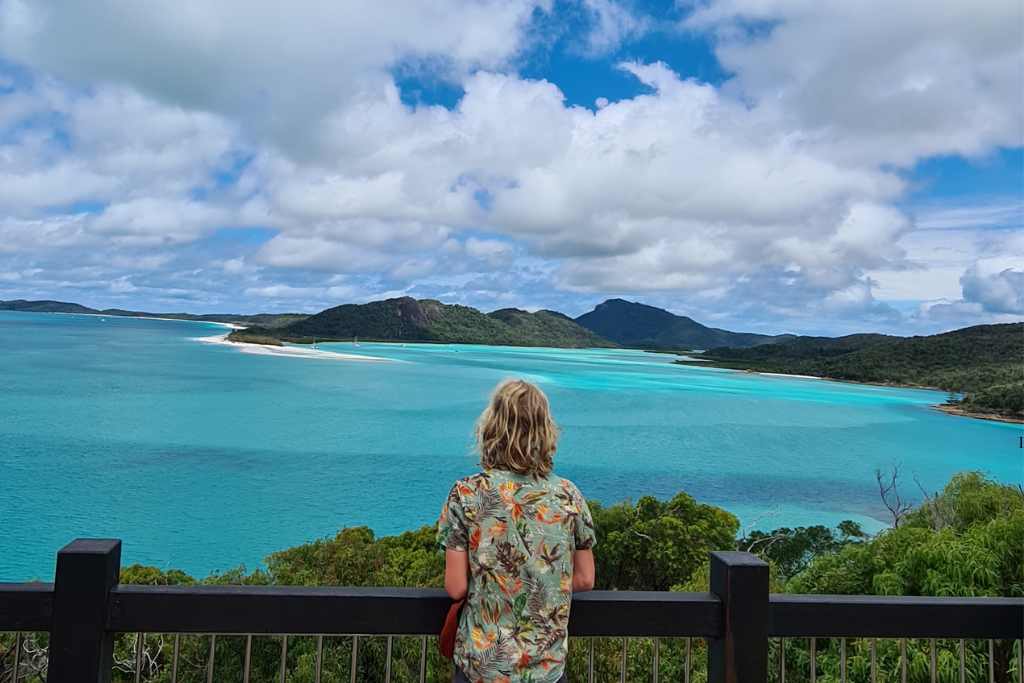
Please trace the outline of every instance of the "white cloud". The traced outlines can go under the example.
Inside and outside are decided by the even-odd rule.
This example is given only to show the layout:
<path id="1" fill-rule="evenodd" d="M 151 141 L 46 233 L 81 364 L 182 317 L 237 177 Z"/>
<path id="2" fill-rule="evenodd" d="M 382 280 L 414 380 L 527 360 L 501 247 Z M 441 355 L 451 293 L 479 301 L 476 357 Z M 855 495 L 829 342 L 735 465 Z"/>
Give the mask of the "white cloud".
<path id="1" fill-rule="evenodd" d="M 627 62 L 619 66 L 651 91 L 614 102 L 598 97 L 598 111 L 570 106 L 556 83 L 519 77 L 513 63 L 531 39 L 531 15 L 552 10 L 542 0 L 441 0 L 435 3 L 309 2 L 285 12 L 260 3 L 94 3 L 85 5 L 0 0 L 0 53 L 34 71 L 34 85 L 0 98 L 0 253 L 33 259 L 50 283 L 69 281 L 58 254 L 75 252 L 92 280 L 198 296 L 174 270 L 183 260 L 211 299 L 226 280 L 251 299 L 326 298 L 411 289 L 421 282 L 432 292 L 470 291 L 494 301 L 537 300 L 494 283 L 591 294 L 645 292 L 645 296 L 715 302 L 759 316 L 890 316 L 885 299 L 941 299 L 981 315 L 1016 309 L 1014 264 L 992 271 L 998 249 L 1024 255 L 1019 200 L 906 212 L 895 206 L 909 188 L 895 169 L 934 154 L 984 154 L 999 145 L 1020 145 L 1022 106 L 1012 78 L 1023 52 L 1013 28 L 1019 9 L 1001 0 L 966 10 L 961 3 L 827 3 L 802 0 L 715 0 L 699 4 L 685 26 L 715 33 L 720 60 L 736 77 L 719 87 L 682 78 L 664 63 Z M 595 55 L 651 28 L 644 16 L 612 0 L 579 0 L 593 24 L 586 49 Z M 389 70 L 412 62 L 464 88 L 456 107 L 405 106 Z M 235 253 L 189 254 L 189 246 L 220 227 L 268 227 L 273 237 Z"/>
<path id="2" fill-rule="evenodd" d="M 987 312 L 1024 315 L 1024 269 L 1007 268 L 986 274 L 982 269 L 992 265 L 980 262 L 967 270 L 960 280 L 963 288 L 964 301 L 980 304 L 983 310 Z"/>
<path id="3" fill-rule="evenodd" d="M 908 166 L 921 157 L 940 154 L 981 155 L 996 145 L 1019 146 L 1024 138 L 1020 83 L 1024 44 L 1019 37 L 1023 11 L 1018 0 L 991 0 L 977 4 L 952 0 L 860 0 L 856 2 L 820 2 L 813 0 L 712 0 L 699 6 L 685 21 L 687 28 L 718 32 L 717 54 L 724 67 L 737 75 L 729 87 L 773 112 L 837 160 L 869 166 L 885 162 Z"/>

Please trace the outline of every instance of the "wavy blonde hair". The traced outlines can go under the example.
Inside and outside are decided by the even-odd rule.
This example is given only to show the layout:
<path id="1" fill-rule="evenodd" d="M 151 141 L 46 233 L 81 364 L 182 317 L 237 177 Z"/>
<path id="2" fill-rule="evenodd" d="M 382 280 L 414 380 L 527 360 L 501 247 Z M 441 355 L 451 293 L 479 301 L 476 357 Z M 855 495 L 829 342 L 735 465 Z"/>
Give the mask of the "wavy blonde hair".
<path id="1" fill-rule="evenodd" d="M 494 391 L 487 407 L 480 416 L 476 425 L 476 439 L 483 469 L 500 469 L 520 474 L 543 477 L 551 472 L 558 438 L 559 430 L 551 415 L 547 397 L 537 386 L 522 380 L 506 380 L 498 385 Z"/>

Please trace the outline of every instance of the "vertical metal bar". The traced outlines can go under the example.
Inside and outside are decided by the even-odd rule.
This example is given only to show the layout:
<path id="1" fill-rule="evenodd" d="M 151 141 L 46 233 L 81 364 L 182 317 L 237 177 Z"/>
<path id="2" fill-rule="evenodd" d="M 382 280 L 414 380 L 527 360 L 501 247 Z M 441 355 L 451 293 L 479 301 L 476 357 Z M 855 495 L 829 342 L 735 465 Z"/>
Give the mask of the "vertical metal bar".
<path id="1" fill-rule="evenodd" d="M 902 638 L 900 641 L 900 651 L 901 683 L 907 683 L 907 648 L 906 639 Z"/>
<path id="2" fill-rule="evenodd" d="M 171 679 L 171 683 L 177 683 L 178 668 L 178 664 L 180 648 L 180 634 L 175 634 L 174 638 L 172 660 Z"/>
<path id="3" fill-rule="evenodd" d="M 210 643 L 209 658 L 207 674 L 207 683 L 213 683 L 214 679 L 213 677 L 215 665 L 215 656 L 216 634 L 212 634 Z"/>
<path id="4" fill-rule="evenodd" d="M 279 679 L 280 683 L 286 683 L 287 669 L 287 659 L 288 639 L 288 635 L 282 635 L 282 641 Z"/>
<path id="5" fill-rule="evenodd" d="M 930 672 L 930 683 L 937 683 L 937 666 L 936 645 L 936 641 L 933 637 L 930 641 L 930 662 L 929 666 Z"/>
<path id="6" fill-rule="evenodd" d="M 876 683 L 877 679 L 877 655 L 876 651 L 877 647 L 877 639 L 872 639 L 870 642 L 870 679 L 871 683 Z"/>
<path id="7" fill-rule="evenodd" d="M 358 666 L 358 647 L 359 635 L 353 635 L 353 642 L 351 658 L 351 675 L 350 679 L 351 683 L 356 683 Z"/>
<path id="8" fill-rule="evenodd" d="M 653 683 L 658 683 L 659 675 L 659 654 L 660 641 L 656 636 L 653 641 L 653 655 L 652 678 Z"/>
<path id="9" fill-rule="evenodd" d="M 690 683 L 692 667 L 692 637 L 686 637 L 686 650 L 684 672 L 684 683 Z"/>
<path id="10" fill-rule="evenodd" d="M 1018 679 L 1019 683 L 1024 683 L 1024 639 L 1019 641 L 1018 658 Z"/>
<path id="11" fill-rule="evenodd" d="M 779 683 L 785 683 L 785 638 L 779 637 L 779 656 L 778 663 L 779 661 L 778 677 Z"/>
<path id="12" fill-rule="evenodd" d="M 12 683 L 17 683 L 19 677 L 20 659 L 20 653 L 22 645 L 22 636 L 21 632 L 16 632 L 15 637 L 15 643 L 14 647 Z"/>
<path id="13" fill-rule="evenodd" d="M 988 676 L 989 683 L 994 683 L 995 679 L 994 674 L 994 641 L 990 638 L 988 641 L 988 664 L 989 678 Z"/>
<path id="14" fill-rule="evenodd" d="M 243 670 L 243 683 L 249 683 L 250 679 L 252 646 L 252 635 L 248 634 L 246 637 Z"/>
<path id="15" fill-rule="evenodd" d="M 965 643 L 964 639 L 959 639 L 959 671 L 960 675 L 959 677 L 960 683 L 966 683 L 965 650 Z"/>
<path id="16" fill-rule="evenodd" d="M 812 637 L 810 640 L 810 679 L 811 683 L 816 683 L 817 670 L 816 655 L 816 638 Z"/>
<path id="17" fill-rule="evenodd" d="M 393 636 L 387 636 L 386 643 L 385 679 L 385 683 L 390 683 L 391 679 L 391 665 L 393 642 Z"/>
<path id="18" fill-rule="evenodd" d="M 627 656 L 628 642 L 628 638 L 624 637 L 622 647 L 620 669 L 620 683 L 625 683 L 626 679 Z"/>
<path id="19" fill-rule="evenodd" d="M 588 665 L 588 683 L 594 683 L 594 671 L 595 649 L 595 638 L 591 637 L 589 640 Z"/>
<path id="20" fill-rule="evenodd" d="M 323 635 L 317 635 L 317 646 L 315 664 L 315 683 L 320 683 L 321 681 L 322 660 L 323 654 Z"/>
<path id="21" fill-rule="evenodd" d="M 422 635 L 421 642 L 419 676 L 419 683 L 426 683 L 426 667 L 427 645 L 427 637 Z"/>
<path id="22" fill-rule="evenodd" d="M 847 679 L 847 661 L 846 638 L 840 638 L 840 679 L 841 683 L 846 683 Z"/>
<path id="23" fill-rule="evenodd" d="M 135 674 L 134 679 L 135 683 L 140 683 L 141 679 L 141 674 L 143 658 L 144 634 L 140 632 L 136 633 L 135 662 Z"/>

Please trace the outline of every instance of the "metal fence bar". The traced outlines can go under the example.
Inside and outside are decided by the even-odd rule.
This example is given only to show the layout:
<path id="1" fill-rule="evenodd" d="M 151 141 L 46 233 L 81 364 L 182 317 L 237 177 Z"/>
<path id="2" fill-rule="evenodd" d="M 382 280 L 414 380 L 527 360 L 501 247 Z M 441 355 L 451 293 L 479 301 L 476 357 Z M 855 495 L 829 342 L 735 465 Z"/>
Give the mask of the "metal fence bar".
<path id="1" fill-rule="evenodd" d="M 933 637 L 929 641 L 930 653 L 929 658 L 930 683 L 937 683 L 937 664 L 936 641 Z"/>
<path id="2" fill-rule="evenodd" d="M 1024 639 L 1019 640 L 1018 659 L 1018 664 L 1017 668 L 1018 674 L 1018 683 L 1024 683 Z"/>
<path id="3" fill-rule="evenodd" d="M 686 639 L 686 650 L 684 670 L 684 683 L 690 683 L 692 667 L 692 638 L 688 637 Z"/>
<path id="4" fill-rule="evenodd" d="M 595 638 L 593 637 L 588 638 L 589 643 L 588 650 L 588 675 L 587 677 L 588 683 L 594 683 L 594 669 L 595 647 Z"/>
<path id="5" fill-rule="evenodd" d="M 841 683 L 846 683 L 847 679 L 847 661 L 846 638 L 842 638 L 840 641 L 840 677 Z"/>
<path id="6" fill-rule="evenodd" d="M 810 683 L 816 683 L 817 674 L 816 651 L 816 638 L 812 637 L 810 640 Z"/>
<path id="7" fill-rule="evenodd" d="M 385 683 L 391 683 L 391 665 L 393 642 L 392 636 L 388 636 L 386 640 L 385 672 Z"/>
<path id="8" fill-rule="evenodd" d="M 959 677 L 960 683 L 966 683 L 965 643 L 964 639 L 959 639 Z"/>
<path id="9" fill-rule="evenodd" d="M 989 674 L 988 679 L 989 683 L 995 683 L 994 668 L 994 641 L 991 639 L 988 640 L 988 672 Z"/>
<path id="10" fill-rule="evenodd" d="M 906 638 L 900 640 L 900 661 L 901 683 L 907 683 L 907 649 Z"/>
<path id="11" fill-rule="evenodd" d="M 627 659 L 627 651 L 629 638 L 623 638 L 623 642 L 621 654 L 620 673 L 620 678 L 619 676 L 620 683 L 625 683 L 626 679 Z"/>
<path id="12" fill-rule="evenodd" d="M 785 659 L 785 638 L 779 638 L 779 683 L 785 683 L 786 676 Z"/>
<path id="13" fill-rule="evenodd" d="M 175 634 L 174 638 L 172 660 L 171 679 L 171 683 L 177 683 L 179 654 L 180 650 L 180 634 Z M 249 683 L 247 679 L 245 683 Z"/>
<path id="14" fill-rule="evenodd" d="M 208 665 L 207 678 L 207 683 L 213 683 L 214 679 L 213 677 L 214 673 L 215 663 L 216 641 L 216 634 L 211 635 Z"/>
<path id="15" fill-rule="evenodd" d="M 247 634 L 246 639 L 245 646 L 243 670 L 243 683 L 249 683 L 250 679 L 251 671 L 252 638 L 252 634 Z"/>
<path id="16" fill-rule="evenodd" d="M 323 635 L 317 635 L 317 645 L 315 663 L 315 683 L 320 683 L 321 681 L 322 662 L 323 654 Z"/>
<path id="17" fill-rule="evenodd" d="M 356 683 L 358 667 L 358 649 L 359 635 L 353 635 L 353 642 L 351 658 L 351 670 L 350 683 Z"/>
<path id="18" fill-rule="evenodd" d="M 425 683 L 426 679 L 427 663 L 426 659 L 427 655 L 427 637 L 422 635 L 421 642 L 419 673 L 419 683 Z"/>
<path id="19" fill-rule="evenodd" d="M 659 673 L 659 638 L 653 638 L 653 654 L 652 677 L 653 683 L 658 683 Z"/>
<path id="20" fill-rule="evenodd" d="M 135 654 L 135 672 L 134 679 L 135 683 L 140 683 L 141 679 L 141 672 L 143 664 L 143 657 L 144 637 L 143 633 L 136 633 Z"/>
<path id="21" fill-rule="evenodd" d="M 15 634 L 14 654 L 13 655 L 12 683 L 17 683 L 19 677 L 20 659 L 20 653 L 22 645 L 22 635 L 20 631 Z"/>
<path id="22" fill-rule="evenodd" d="M 288 635 L 282 635 L 282 641 L 279 676 L 279 683 L 286 683 L 287 671 L 287 661 L 288 639 Z"/>
<path id="23" fill-rule="evenodd" d="M 871 683 L 876 683 L 877 679 L 877 655 L 876 651 L 877 647 L 877 639 L 871 639 L 870 644 L 870 679 Z"/>

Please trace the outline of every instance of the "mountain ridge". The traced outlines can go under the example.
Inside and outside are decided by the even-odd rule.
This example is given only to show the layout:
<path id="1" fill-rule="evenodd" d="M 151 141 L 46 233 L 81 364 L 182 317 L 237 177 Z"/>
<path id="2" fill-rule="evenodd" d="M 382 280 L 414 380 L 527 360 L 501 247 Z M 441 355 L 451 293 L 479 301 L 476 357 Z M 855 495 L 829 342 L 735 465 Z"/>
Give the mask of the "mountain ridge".
<path id="1" fill-rule="evenodd" d="M 767 335 L 737 332 L 706 326 L 686 316 L 681 316 L 660 308 L 619 298 L 612 298 L 600 303 L 591 311 L 575 318 L 576 322 L 593 332 L 624 346 L 664 350 L 703 349 L 714 347 L 749 347 L 764 344 L 775 344 L 793 335 Z"/>

